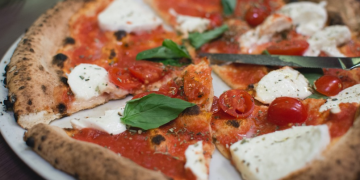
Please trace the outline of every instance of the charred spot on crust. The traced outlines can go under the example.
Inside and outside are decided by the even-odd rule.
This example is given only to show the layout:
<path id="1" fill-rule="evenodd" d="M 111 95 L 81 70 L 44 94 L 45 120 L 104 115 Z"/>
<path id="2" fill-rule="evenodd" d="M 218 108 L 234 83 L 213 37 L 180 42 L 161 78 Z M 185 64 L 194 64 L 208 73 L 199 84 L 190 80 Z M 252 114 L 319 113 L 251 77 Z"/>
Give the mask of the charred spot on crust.
<path id="1" fill-rule="evenodd" d="M 253 84 L 249 84 L 248 87 L 248 89 L 253 89 L 254 87 L 254 85 Z"/>
<path id="2" fill-rule="evenodd" d="M 20 88 L 19 86 L 19 90 L 21 90 L 25 89 L 25 86 L 21 86 Z"/>
<path id="3" fill-rule="evenodd" d="M 28 100 L 27 104 L 30 105 L 32 105 L 32 100 Z"/>
<path id="4" fill-rule="evenodd" d="M 199 106 L 196 105 L 185 109 L 182 113 L 182 115 L 187 115 L 191 116 L 192 115 L 196 115 L 200 114 L 200 110 Z"/>
<path id="5" fill-rule="evenodd" d="M 27 60 L 28 60 L 25 56 L 22 60 L 26 61 Z"/>
<path id="6" fill-rule="evenodd" d="M 110 54 L 109 59 L 111 59 L 115 58 L 116 54 L 114 50 L 115 49 L 111 49 L 111 50 Z"/>
<path id="7" fill-rule="evenodd" d="M 44 68 L 41 64 L 39 67 L 39 70 L 43 71 L 44 69 Z"/>
<path id="8" fill-rule="evenodd" d="M 60 80 L 61 82 L 67 86 L 68 86 L 68 81 L 67 83 L 68 79 L 65 77 L 61 77 Z"/>
<path id="9" fill-rule="evenodd" d="M 30 50 L 29 51 L 33 53 L 35 52 L 34 49 L 30 48 Z"/>
<path id="10" fill-rule="evenodd" d="M 28 39 L 24 39 L 23 42 L 23 44 L 26 44 L 28 41 Z"/>
<path id="11" fill-rule="evenodd" d="M 4 104 L 7 111 L 12 110 L 13 110 L 13 106 L 16 100 L 16 96 L 14 95 L 10 95 L 12 96 L 8 96 L 8 97 L 5 101 L 4 99 Z"/>
<path id="12" fill-rule="evenodd" d="M 25 142 L 26 142 L 26 145 L 32 148 L 34 147 L 35 143 L 35 139 L 32 137 L 28 137 Z"/>
<path id="13" fill-rule="evenodd" d="M 239 128 L 240 127 L 240 123 L 236 120 L 228 120 L 226 123 L 226 124 L 235 128 Z"/>
<path id="14" fill-rule="evenodd" d="M 75 39 L 74 39 L 71 37 L 66 37 L 64 41 L 64 45 L 71 44 L 71 45 L 75 44 Z"/>
<path id="15" fill-rule="evenodd" d="M 114 35 L 116 37 L 117 41 L 121 41 L 127 34 L 126 31 L 122 30 L 118 30 L 120 31 L 115 32 Z"/>
<path id="16" fill-rule="evenodd" d="M 42 146 L 40 144 L 37 149 L 39 150 L 37 151 L 41 151 L 42 150 Z"/>
<path id="17" fill-rule="evenodd" d="M 13 114 L 15 115 L 14 116 L 15 122 L 19 122 L 18 121 L 19 114 L 17 112 Z"/>
<path id="18" fill-rule="evenodd" d="M 63 68 L 64 64 L 64 63 L 67 59 L 68 57 L 65 55 L 61 53 L 60 53 L 56 55 L 55 55 L 52 62 L 53 64 L 58 66 L 59 67 Z"/>
<path id="19" fill-rule="evenodd" d="M 153 144 L 160 145 L 162 141 L 163 141 L 167 140 L 161 135 L 159 134 L 157 135 L 153 137 L 152 137 L 151 141 Z"/>
<path id="20" fill-rule="evenodd" d="M 41 85 L 41 88 L 44 93 L 46 93 L 46 89 L 47 89 L 45 85 Z"/>
<path id="21" fill-rule="evenodd" d="M 65 104 L 61 103 L 59 105 L 58 103 L 57 109 L 58 109 L 60 113 L 62 113 L 66 112 L 67 108 Z"/>
<path id="22" fill-rule="evenodd" d="M 41 141 L 45 141 L 47 137 L 48 136 L 43 135 L 45 136 L 41 136 Z"/>
<path id="23" fill-rule="evenodd" d="M 329 26 L 336 25 L 345 25 L 345 24 L 340 14 L 336 12 L 332 11 L 328 11 L 328 24 Z"/>

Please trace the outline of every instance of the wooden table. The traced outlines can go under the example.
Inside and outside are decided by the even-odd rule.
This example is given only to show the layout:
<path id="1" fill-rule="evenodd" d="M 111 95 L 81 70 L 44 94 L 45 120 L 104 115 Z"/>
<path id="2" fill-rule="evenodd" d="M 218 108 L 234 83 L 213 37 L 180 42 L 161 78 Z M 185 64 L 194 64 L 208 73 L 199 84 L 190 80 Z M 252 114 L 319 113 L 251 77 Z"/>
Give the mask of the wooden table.
<path id="1" fill-rule="evenodd" d="M 55 4 L 58 0 L 0 0 L 0 57 L 2 57 L 8 49 L 16 40 L 36 19 L 38 17 L 49 8 Z M 39 179 L 43 179 L 26 165 L 11 149 L 7 144 L 3 137 L 0 134 L 0 179 L 17 179 L 22 180 Z"/>

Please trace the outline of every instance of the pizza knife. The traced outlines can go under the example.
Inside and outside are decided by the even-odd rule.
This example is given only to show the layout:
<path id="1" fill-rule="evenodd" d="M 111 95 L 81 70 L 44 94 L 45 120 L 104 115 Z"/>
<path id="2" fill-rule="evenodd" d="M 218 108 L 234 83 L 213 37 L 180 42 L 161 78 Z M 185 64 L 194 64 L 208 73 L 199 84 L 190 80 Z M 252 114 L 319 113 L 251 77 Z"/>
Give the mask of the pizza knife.
<path id="1" fill-rule="evenodd" d="M 360 66 L 360 57 L 318 57 L 298 56 L 276 55 L 262 55 L 240 54 L 228 54 L 206 53 L 199 53 L 199 57 L 208 57 L 212 64 L 223 64 L 229 62 L 249 64 L 263 65 L 274 66 L 289 66 L 293 67 L 314 68 L 329 68 L 348 69 L 352 69 Z"/>

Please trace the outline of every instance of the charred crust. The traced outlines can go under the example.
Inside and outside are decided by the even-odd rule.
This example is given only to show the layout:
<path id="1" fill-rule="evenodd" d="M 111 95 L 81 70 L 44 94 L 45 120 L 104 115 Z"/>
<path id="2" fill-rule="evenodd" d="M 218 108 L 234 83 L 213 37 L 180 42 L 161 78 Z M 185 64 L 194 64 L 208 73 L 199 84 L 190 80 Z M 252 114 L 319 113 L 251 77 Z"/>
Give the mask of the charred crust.
<path id="1" fill-rule="evenodd" d="M 30 50 L 29 51 L 33 53 L 35 52 L 34 49 L 30 48 Z"/>
<path id="2" fill-rule="evenodd" d="M 345 25 L 345 24 L 340 14 L 336 12 L 332 11 L 328 11 L 328 24 L 329 26 L 336 25 Z"/>
<path id="3" fill-rule="evenodd" d="M 32 105 L 32 100 L 28 100 L 27 104 L 30 105 Z"/>
<path id="4" fill-rule="evenodd" d="M 240 123 L 236 120 L 228 120 L 226 123 L 226 124 L 235 128 L 239 128 L 240 127 Z"/>
<path id="5" fill-rule="evenodd" d="M 25 60 L 27 60 L 29 59 L 25 57 L 21 60 L 27 61 Z"/>
<path id="6" fill-rule="evenodd" d="M 248 87 L 248 89 L 254 89 L 254 85 L 253 84 L 249 84 Z"/>
<path id="7" fill-rule="evenodd" d="M 19 90 L 21 90 L 25 89 L 25 86 L 21 86 L 20 88 L 19 86 Z"/>
<path id="8" fill-rule="evenodd" d="M 57 105 L 57 108 L 60 114 L 61 113 L 62 114 L 66 112 L 67 108 L 65 104 L 61 103 Z"/>
<path id="9" fill-rule="evenodd" d="M 114 35 L 116 37 L 117 41 L 121 41 L 127 34 L 126 31 L 122 30 L 118 30 L 120 31 L 115 32 Z"/>
<path id="10" fill-rule="evenodd" d="M 41 85 L 41 88 L 44 93 L 46 93 L 46 89 L 47 89 L 45 85 Z"/>
<path id="11" fill-rule="evenodd" d="M 68 81 L 67 83 L 68 79 L 65 77 L 61 77 L 60 80 L 61 82 L 67 86 L 68 86 Z"/>
<path id="12" fill-rule="evenodd" d="M 45 141 L 47 137 L 48 136 L 43 135 L 42 137 L 41 135 L 41 141 Z"/>
<path id="13" fill-rule="evenodd" d="M 75 39 L 71 37 L 66 37 L 64 40 L 64 45 L 69 45 L 67 44 L 71 45 L 75 44 Z"/>
<path id="14" fill-rule="evenodd" d="M 52 64 L 56 65 L 61 68 L 63 68 L 64 64 L 64 63 L 67 59 L 68 57 L 64 54 L 60 53 L 56 55 L 55 55 L 53 59 Z"/>
<path id="15" fill-rule="evenodd" d="M 39 150 L 37 151 L 41 151 L 42 150 L 42 146 L 40 144 L 37 149 Z"/>
<path id="16" fill-rule="evenodd" d="M 111 49 L 109 57 L 109 59 L 111 59 L 115 58 L 116 54 L 114 50 L 115 49 Z"/>
<path id="17" fill-rule="evenodd" d="M 31 136 L 27 138 L 25 142 L 27 146 L 31 147 L 32 148 L 33 148 L 35 144 L 35 140 L 34 137 Z"/>
<path id="18" fill-rule="evenodd" d="M 195 115 L 199 115 L 201 111 L 200 112 L 200 107 L 196 105 L 185 109 L 182 113 L 182 115 L 188 115 L 190 116 Z"/>
<path id="19" fill-rule="evenodd" d="M 19 114 L 17 111 L 15 114 L 14 112 L 14 116 L 15 122 L 18 122 Z"/>
<path id="20" fill-rule="evenodd" d="M 157 136 L 156 134 L 153 138 L 152 136 L 151 142 L 156 145 L 160 145 L 162 141 L 164 141 L 167 139 L 163 138 L 165 137 L 159 134 Z"/>
<path id="21" fill-rule="evenodd" d="M 41 64 L 39 67 L 39 70 L 43 71 L 44 69 L 44 68 Z"/>
<path id="22" fill-rule="evenodd" d="M 59 163 L 57 158 L 55 158 L 54 163 L 54 164 L 58 164 Z"/>
<path id="23" fill-rule="evenodd" d="M 5 106 L 6 111 L 11 111 L 13 109 L 13 105 L 15 104 L 11 103 L 9 99 L 7 99 L 3 101 L 3 103 Z"/>

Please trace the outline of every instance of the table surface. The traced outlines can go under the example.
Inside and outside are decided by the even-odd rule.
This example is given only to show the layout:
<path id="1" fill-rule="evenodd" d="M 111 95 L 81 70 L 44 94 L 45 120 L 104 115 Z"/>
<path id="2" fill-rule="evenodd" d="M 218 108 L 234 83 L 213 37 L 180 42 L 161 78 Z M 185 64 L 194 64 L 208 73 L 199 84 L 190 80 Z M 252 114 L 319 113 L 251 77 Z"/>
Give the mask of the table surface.
<path id="1" fill-rule="evenodd" d="M 8 49 L 25 30 L 44 12 L 49 8 L 53 6 L 58 0 L 0 0 L 0 57 L 3 57 L 5 53 Z M 25 180 L 30 179 L 43 179 L 26 165 L 12 150 L 7 144 L 3 137 L 0 134 L 0 179 L 18 179 Z"/>

